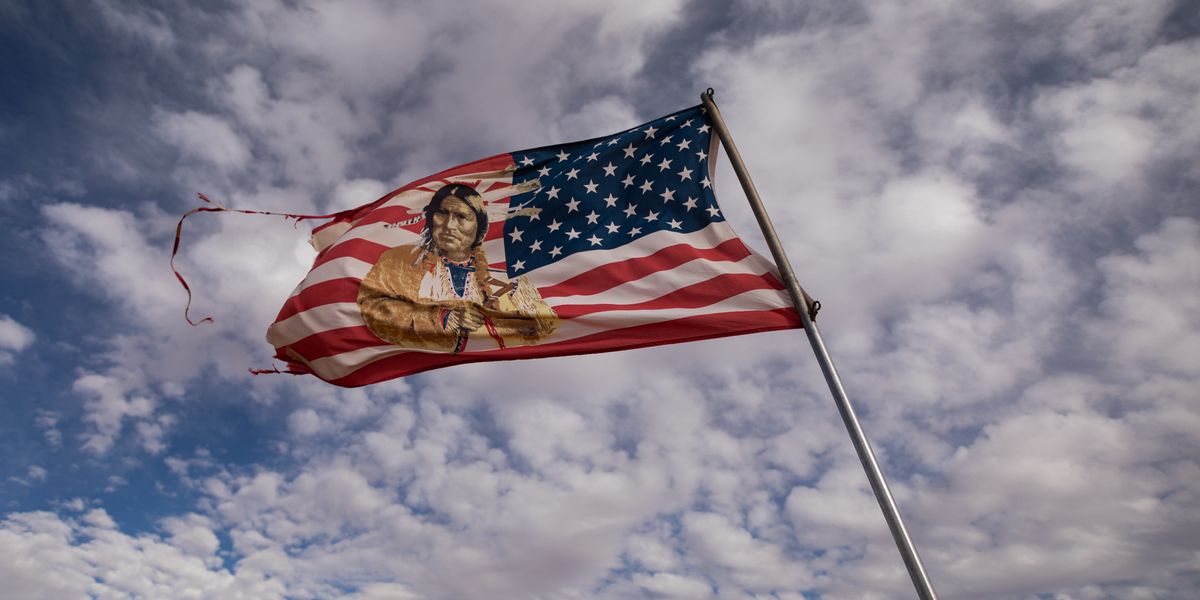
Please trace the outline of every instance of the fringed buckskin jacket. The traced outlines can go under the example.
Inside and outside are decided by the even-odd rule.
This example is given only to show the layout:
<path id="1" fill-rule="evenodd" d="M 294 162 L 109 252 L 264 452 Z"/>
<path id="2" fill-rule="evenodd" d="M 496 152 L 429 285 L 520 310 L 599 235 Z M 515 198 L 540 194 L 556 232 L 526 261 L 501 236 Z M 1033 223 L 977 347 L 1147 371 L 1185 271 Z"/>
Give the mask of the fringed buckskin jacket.
<path id="1" fill-rule="evenodd" d="M 472 275 L 466 279 L 461 297 L 454 289 L 449 268 L 441 256 L 419 245 L 404 245 L 385 251 L 360 284 L 356 300 L 368 329 L 382 340 L 404 347 L 418 350 L 455 353 L 535 344 L 554 331 L 558 316 L 543 300 L 535 287 L 522 277 L 508 283 L 490 277 L 482 248 L 475 248 Z M 485 325 L 467 335 L 446 327 L 450 311 L 474 304 L 485 317 Z"/>

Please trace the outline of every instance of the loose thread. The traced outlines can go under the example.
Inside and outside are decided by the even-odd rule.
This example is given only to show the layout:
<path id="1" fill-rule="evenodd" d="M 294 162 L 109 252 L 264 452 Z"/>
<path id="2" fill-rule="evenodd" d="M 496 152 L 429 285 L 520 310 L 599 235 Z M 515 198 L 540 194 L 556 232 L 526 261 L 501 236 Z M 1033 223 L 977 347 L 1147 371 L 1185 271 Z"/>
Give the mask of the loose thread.
<path id="1" fill-rule="evenodd" d="M 181 244 L 182 229 L 184 221 L 193 214 L 205 212 L 231 212 L 252 215 L 258 215 L 279 216 L 288 219 L 295 219 L 294 227 L 298 227 L 300 221 L 312 219 L 327 219 L 336 217 L 346 214 L 343 212 L 319 215 L 311 215 L 227 208 L 219 203 L 212 200 L 202 193 L 196 193 L 199 199 L 210 206 L 201 206 L 193 209 L 183 214 L 177 224 L 173 246 L 170 259 L 170 266 L 175 276 L 187 294 L 187 301 L 185 305 L 184 316 L 186 322 L 192 326 L 215 322 L 212 316 L 206 316 L 198 321 L 193 321 L 190 316 L 190 308 L 193 298 L 193 292 L 186 280 L 177 268 L 175 263 Z"/>

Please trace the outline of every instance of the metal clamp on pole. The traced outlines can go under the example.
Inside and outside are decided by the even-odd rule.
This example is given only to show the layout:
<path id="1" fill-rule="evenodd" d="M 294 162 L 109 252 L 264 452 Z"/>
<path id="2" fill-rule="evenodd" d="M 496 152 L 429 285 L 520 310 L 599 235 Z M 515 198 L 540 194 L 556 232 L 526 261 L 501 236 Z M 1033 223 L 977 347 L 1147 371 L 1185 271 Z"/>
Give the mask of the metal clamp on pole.
<path id="1" fill-rule="evenodd" d="M 867 438 L 855 413 L 813 318 L 819 304 L 811 300 L 798 283 L 771 221 L 714 101 L 712 88 L 708 88 L 700 97 L 708 112 L 714 127 L 736 173 L 799 315 L 806 333 L 875 495 L 919 597 L 923 600 L 936 600 L 937 596 L 906 528 Z"/>

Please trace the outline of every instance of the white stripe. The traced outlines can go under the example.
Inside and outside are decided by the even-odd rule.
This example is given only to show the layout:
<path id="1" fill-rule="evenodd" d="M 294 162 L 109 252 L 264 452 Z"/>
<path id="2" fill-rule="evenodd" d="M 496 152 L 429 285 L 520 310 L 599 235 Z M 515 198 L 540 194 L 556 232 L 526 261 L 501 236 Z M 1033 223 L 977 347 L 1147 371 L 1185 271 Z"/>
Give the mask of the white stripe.
<path id="1" fill-rule="evenodd" d="M 724 221 L 713 223 L 703 229 L 690 233 L 686 233 L 663 230 L 645 236 L 628 244 L 608 250 L 592 250 L 579 252 L 557 262 L 523 273 L 536 287 L 541 288 L 557 284 L 594 268 L 610 263 L 649 256 L 668 246 L 687 244 L 702 250 L 713 248 L 737 236 Z"/>
<path id="2" fill-rule="evenodd" d="M 542 344 L 566 341 L 618 328 L 662 322 L 687 317 L 693 317 L 719 313 L 769 310 L 790 307 L 791 303 L 786 293 L 779 290 L 752 290 L 700 309 L 666 309 L 593 313 L 580 318 L 561 321 L 558 329 Z M 413 352 L 409 349 L 390 345 L 358 349 L 310 361 L 309 365 L 321 378 L 329 380 L 340 379 L 371 362 L 394 355 Z"/>
<path id="3" fill-rule="evenodd" d="M 653 233 L 623 246 L 607 250 L 583 251 L 549 265 L 521 274 L 537 287 L 542 288 L 559 283 L 586 271 L 604 264 L 649 256 L 665 247 L 685 243 L 702 250 L 711 249 L 737 236 L 726 222 L 717 222 L 690 234 L 665 230 Z M 419 243 L 420 235 L 402 229 L 386 227 L 382 222 L 355 228 L 338 240 L 339 245 L 353 239 L 362 239 L 390 247 Z M 499 262 L 505 258 L 503 237 L 487 240 L 484 245 L 485 254 L 490 264 Z M 345 263 L 344 277 L 365 278 L 372 265 L 359 260 L 357 264 Z M 332 276 L 311 280 L 307 277 L 291 295 L 296 295 L 312 284 L 337 278 Z M 336 259 L 328 264 L 343 260 Z"/>
<path id="4" fill-rule="evenodd" d="M 396 231 L 414 235 L 398 228 L 384 228 L 382 223 L 373 223 L 366 225 L 352 225 L 349 230 L 339 237 L 333 245 L 337 245 L 353 239 L 364 239 L 392 247 L 406 243 L 414 243 L 410 240 L 396 241 Z M 399 193 L 380 205 L 375 210 L 393 207 L 404 207 L 415 217 L 423 216 L 423 211 L 434 193 L 419 188 L 434 185 L 441 188 L 440 182 L 430 182 L 422 186 L 412 188 Z M 511 186 L 511 174 L 493 171 L 485 173 L 469 173 L 447 178 L 451 182 L 471 182 L 481 180 L 477 187 L 482 194 L 493 195 L 492 188 L 502 185 Z M 506 213 L 508 203 L 505 197 L 495 199 L 489 202 L 489 208 L 493 208 Z M 355 223 L 369 217 L 371 212 L 359 219 Z"/>
<path id="5" fill-rule="evenodd" d="M 706 281 L 718 275 L 734 273 L 761 274 L 774 271 L 773 266 L 758 255 L 753 254 L 736 263 L 701 260 L 691 261 L 673 269 L 658 272 L 638 280 L 621 283 L 609 289 L 592 294 L 553 298 L 545 300 L 551 307 L 558 307 L 585 304 L 604 304 L 627 305 L 653 300 L 671 291 Z M 360 326 L 364 324 L 355 303 L 333 303 L 314 307 L 270 326 L 267 339 L 276 347 L 292 343 L 315 333 L 346 327 Z"/>
<path id="6" fill-rule="evenodd" d="M 351 256 L 334 259 L 324 263 L 312 270 L 290 295 L 295 296 L 314 284 L 341 278 L 351 278 L 363 280 L 374 265 Z M 405 231 L 403 235 L 394 233 L 374 234 L 367 233 L 369 240 L 392 247 L 408 244 L 417 244 L 420 237 Z M 504 257 L 503 241 L 498 238 L 484 242 L 485 253 L 491 262 L 497 262 Z M 390 228 L 391 232 L 404 231 Z M 495 255 L 499 260 L 490 260 Z"/>
<path id="7" fill-rule="evenodd" d="M 672 269 L 657 272 L 637 280 L 624 282 L 606 290 L 591 294 L 547 298 L 546 302 L 553 307 L 586 304 L 608 303 L 617 304 L 633 304 L 655 299 L 670 292 L 726 274 L 749 274 L 760 275 L 772 271 L 771 265 L 760 257 L 753 254 L 737 262 L 718 262 L 706 260 L 694 260 Z"/>
<path id="8" fill-rule="evenodd" d="M 291 295 L 292 298 L 308 287 L 323 282 L 349 277 L 353 277 L 360 280 L 366 276 L 372 266 L 371 264 L 354 257 L 339 257 L 339 258 L 326 262 L 310 271 L 306 277 Z"/>
<path id="9" fill-rule="evenodd" d="M 592 313 L 575 318 L 561 320 L 558 329 L 542 343 L 563 341 L 614 329 L 651 324 L 680 318 L 698 316 L 716 313 L 770 310 L 792 306 L 789 298 L 783 290 L 764 289 L 748 291 L 704 307 L 696 308 L 647 309 L 635 310 L 615 310 Z"/>
<path id="10" fill-rule="evenodd" d="M 340 328 L 366 325 L 356 302 L 343 302 L 323 305 L 291 316 L 270 326 L 267 333 L 267 341 L 277 348 L 291 344 L 314 334 Z"/>
<path id="11" fill-rule="evenodd" d="M 387 227 L 388 223 L 378 222 L 355 227 L 338 239 L 335 247 L 351 240 L 361 239 L 389 247 L 393 247 L 406 244 L 414 244 L 419 242 L 420 234 L 397 227 Z"/>
<path id="12" fill-rule="evenodd" d="M 337 241 L 338 238 L 352 227 L 352 223 L 348 222 L 342 222 L 330 225 L 313 233 L 310 238 L 310 244 L 318 253 L 332 244 Z"/>

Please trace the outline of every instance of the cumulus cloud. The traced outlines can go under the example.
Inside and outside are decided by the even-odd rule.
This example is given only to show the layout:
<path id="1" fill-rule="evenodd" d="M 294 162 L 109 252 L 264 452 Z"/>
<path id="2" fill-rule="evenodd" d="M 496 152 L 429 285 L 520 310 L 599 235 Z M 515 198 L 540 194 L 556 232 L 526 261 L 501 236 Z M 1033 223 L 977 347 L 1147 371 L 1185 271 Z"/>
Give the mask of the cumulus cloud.
<path id="1" fill-rule="evenodd" d="M 0 366 L 14 363 L 14 354 L 22 351 L 31 345 L 36 337 L 33 331 L 6 315 L 0 314 Z"/>
<path id="2" fill-rule="evenodd" d="M 235 171 L 246 166 L 252 155 L 247 145 L 225 120 L 218 117 L 189 111 L 181 114 L 165 114 L 159 119 L 158 129 L 163 138 L 177 147 L 186 155 L 212 163 L 220 168 Z"/>
<path id="3" fill-rule="evenodd" d="M 133 37 L 157 47 L 167 47 L 177 42 L 176 35 L 169 23 L 166 15 L 154 9 L 121 4 L 107 0 L 94 0 L 93 4 L 102 19 L 103 23 L 120 35 Z"/>
<path id="4" fill-rule="evenodd" d="M 1200 223 L 1193 219 L 1175 218 L 1164 221 L 1159 229 L 1140 236 L 1135 242 L 1135 253 L 1118 252 L 1102 258 L 1098 265 L 1103 275 L 1101 313 L 1104 318 L 1091 329 L 1093 343 L 1105 347 L 1114 358 L 1113 364 L 1132 374 L 1160 373 L 1187 377 L 1195 374 L 1194 358 L 1200 351 L 1200 305 L 1192 294 L 1200 285 Z"/>

